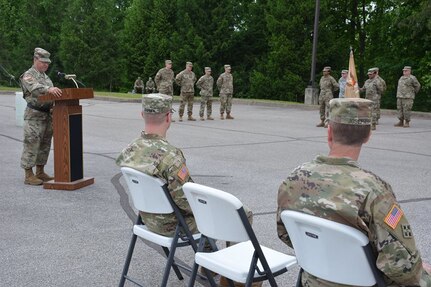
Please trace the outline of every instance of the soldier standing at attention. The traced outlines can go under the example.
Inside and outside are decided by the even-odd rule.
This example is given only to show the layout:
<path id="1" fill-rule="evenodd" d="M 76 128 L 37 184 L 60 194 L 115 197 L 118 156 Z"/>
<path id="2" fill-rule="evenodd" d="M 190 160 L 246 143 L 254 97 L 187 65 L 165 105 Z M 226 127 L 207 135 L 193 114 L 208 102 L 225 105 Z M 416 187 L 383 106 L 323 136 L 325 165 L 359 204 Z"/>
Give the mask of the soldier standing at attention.
<path id="1" fill-rule="evenodd" d="M 33 59 L 33 66 L 23 74 L 20 78 L 21 87 L 23 91 L 23 95 L 27 103 L 27 107 L 24 116 L 24 145 L 21 160 L 21 166 L 25 171 L 25 177 L 24 184 L 39 185 L 54 178 L 44 173 L 44 166 L 46 165 L 50 150 L 53 132 L 51 111 L 53 104 L 52 102 L 46 102 L 42 103 L 38 102 L 38 97 L 44 94 L 49 93 L 57 97 L 61 96 L 62 92 L 59 88 L 55 87 L 49 77 L 45 74 L 51 62 L 49 52 L 41 48 L 35 48 Z M 36 166 L 36 175 L 33 174 L 33 166 Z"/>
<path id="2" fill-rule="evenodd" d="M 372 120 L 371 121 L 371 130 L 375 130 L 376 128 L 377 117 L 378 101 L 378 97 L 381 93 L 382 90 L 381 83 L 376 77 L 377 73 L 375 70 L 369 69 L 368 71 L 368 75 L 369 79 L 366 80 L 363 87 L 359 90 L 364 91 L 365 91 L 365 98 L 371 101 L 372 101 L 371 116 Z"/>
<path id="3" fill-rule="evenodd" d="M 329 102 L 333 97 L 333 93 L 339 89 L 339 86 L 335 79 L 330 75 L 331 67 L 328 66 L 323 68 L 323 75 L 320 80 L 319 84 L 320 88 L 319 100 L 320 110 L 320 118 L 321 122 L 315 126 L 319 127 L 327 127 L 327 116 L 329 108 Z"/>
<path id="4" fill-rule="evenodd" d="M 347 81 L 347 78 L 348 70 L 342 70 L 340 79 L 338 80 L 339 88 L 339 98 L 344 98 L 345 93 L 345 89 Z"/>
<path id="5" fill-rule="evenodd" d="M 295 169 L 280 186 L 278 192 L 277 229 L 279 238 L 288 245 L 292 246 L 288 233 L 280 217 L 281 212 L 285 210 L 299 211 L 350 226 L 362 232 L 370 239 L 370 243 L 377 258 L 376 267 L 382 272 L 387 286 L 431 286 L 431 270 L 430 265 L 422 262 L 420 254 L 416 247 L 409 222 L 397 201 L 390 185 L 372 172 L 360 168 L 357 161 L 363 144 L 367 142 L 371 135 L 370 128 L 371 101 L 359 98 L 333 99 L 330 103 L 328 135 L 327 139 L 330 151 L 328 156 L 319 155 L 313 161 L 303 164 Z M 336 287 L 340 285 L 322 280 L 304 271 L 302 275 L 302 286 L 329 286 Z"/>
<path id="6" fill-rule="evenodd" d="M 374 67 L 369 70 L 376 71 L 376 79 L 380 84 L 381 89 L 382 89 L 380 94 L 378 94 L 377 99 L 377 118 L 376 125 L 378 125 L 378 122 L 380 118 L 381 113 L 380 110 L 381 99 L 387 88 L 386 83 L 383 78 L 380 77 L 379 73 L 379 69 L 378 67 Z"/>
<path id="7" fill-rule="evenodd" d="M 403 127 L 408 128 L 411 117 L 411 111 L 414 101 L 415 96 L 419 91 L 421 86 L 415 76 L 411 75 L 411 66 L 405 66 L 403 70 L 403 76 L 401 76 L 398 82 L 397 93 L 397 104 L 398 116 L 399 122 L 393 126 L 398 127 Z"/>
<path id="8" fill-rule="evenodd" d="M 155 77 L 155 82 L 157 86 L 157 89 L 160 93 L 168 95 L 173 96 L 173 91 L 174 73 L 172 69 L 172 61 L 170 60 L 165 60 L 165 67 L 160 69 L 157 73 Z"/>
<path id="9" fill-rule="evenodd" d="M 138 77 L 134 84 L 134 92 L 137 93 L 142 94 L 144 89 L 144 85 L 142 80 L 141 77 Z"/>
<path id="10" fill-rule="evenodd" d="M 200 112 L 199 111 L 200 118 L 203 122 L 204 116 L 205 106 L 207 106 L 207 120 L 213 120 L 215 119 L 211 117 L 212 111 L 212 102 L 213 92 L 214 80 L 212 76 L 211 75 L 211 68 L 209 67 L 205 67 L 205 74 L 197 81 L 196 86 L 200 89 L 201 89 L 200 93 L 201 97 Z"/>
<path id="11" fill-rule="evenodd" d="M 194 85 L 196 81 L 196 77 L 194 72 L 192 70 L 193 66 L 192 62 L 186 62 L 186 68 L 176 76 L 175 80 L 176 84 L 181 87 L 180 101 L 179 114 L 179 120 L 181 123 L 184 112 L 186 102 L 187 104 L 188 121 L 196 121 L 192 116 L 193 111 L 194 91 Z"/>
<path id="12" fill-rule="evenodd" d="M 146 87 L 145 89 L 147 94 L 154 93 L 156 92 L 156 87 L 154 82 L 150 76 L 148 80 L 146 83 Z"/>
<path id="13" fill-rule="evenodd" d="M 220 119 L 224 121 L 224 113 L 226 110 L 226 119 L 235 119 L 231 114 L 232 101 L 233 93 L 233 77 L 231 73 L 231 65 L 224 65 L 225 72 L 221 74 L 217 80 L 217 86 L 219 90 L 220 102 Z"/>

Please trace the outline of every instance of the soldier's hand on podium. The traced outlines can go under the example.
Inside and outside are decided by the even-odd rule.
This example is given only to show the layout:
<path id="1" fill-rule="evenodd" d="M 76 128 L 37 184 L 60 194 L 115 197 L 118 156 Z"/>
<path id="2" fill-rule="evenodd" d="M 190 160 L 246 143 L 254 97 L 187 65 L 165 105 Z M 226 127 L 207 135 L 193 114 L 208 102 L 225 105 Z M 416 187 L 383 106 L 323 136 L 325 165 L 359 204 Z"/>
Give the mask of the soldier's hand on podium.
<path id="1" fill-rule="evenodd" d="M 56 87 L 51 87 L 48 89 L 48 93 L 52 94 L 56 97 L 61 97 L 62 93 L 61 89 L 60 89 Z"/>

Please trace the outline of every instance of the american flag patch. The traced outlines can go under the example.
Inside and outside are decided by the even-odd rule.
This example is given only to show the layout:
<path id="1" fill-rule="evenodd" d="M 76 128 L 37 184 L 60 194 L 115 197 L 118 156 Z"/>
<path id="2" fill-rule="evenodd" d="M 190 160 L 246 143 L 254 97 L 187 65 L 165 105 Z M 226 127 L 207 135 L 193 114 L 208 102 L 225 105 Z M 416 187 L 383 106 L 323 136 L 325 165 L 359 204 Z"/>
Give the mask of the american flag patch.
<path id="1" fill-rule="evenodd" d="M 177 175 L 183 182 L 189 173 L 187 168 L 185 164 L 184 163 L 179 171 L 178 171 Z"/>
<path id="2" fill-rule="evenodd" d="M 394 204 L 389 212 L 386 217 L 384 221 L 385 223 L 393 229 L 395 229 L 397 225 L 401 219 L 403 215 L 403 211 L 397 206 Z"/>

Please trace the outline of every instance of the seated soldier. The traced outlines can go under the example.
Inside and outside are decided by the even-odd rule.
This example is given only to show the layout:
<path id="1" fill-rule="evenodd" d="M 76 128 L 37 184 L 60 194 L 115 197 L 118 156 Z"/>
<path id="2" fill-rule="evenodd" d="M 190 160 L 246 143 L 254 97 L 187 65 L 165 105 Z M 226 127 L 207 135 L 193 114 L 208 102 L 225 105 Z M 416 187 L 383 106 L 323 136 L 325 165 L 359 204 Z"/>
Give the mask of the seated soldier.
<path id="1" fill-rule="evenodd" d="M 420 254 L 416 247 L 409 223 L 389 184 L 376 175 L 359 167 L 357 162 L 363 144 L 367 142 L 371 134 L 371 108 L 372 102 L 365 99 L 332 99 L 329 104 L 329 123 L 327 139 L 330 151 L 328 156 L 318 155 L 315 160 L 304 164 L 296 168 L 279 187 L 278 196 L 277 227 L 278 236 L 283 242 L 292 247 L 288 232 L 282 222 L 280 216 L 282 210 L 295 210 L 321 217 L 356 228 L 365 234 L 370 240 L 371 245 L 377 257 L 376 266 L 383 273 L 387 286 L 431 286 L 430 266 L 422 262 Z M 302 286 L 341 286 L 341 285 L 326 281 L 304 272 L 302 276 Z"/>
<path id="2" fill-rule="evenodd" d="M 141 77 L 138 77 L 134 84 L 134 93 L 142 94 L 144 90 L 144 85 L 142 79 L 141 81 Z"/>
<path id="3" fill-rule="evenodd" d="M 146 85 L 145 90 L 147 94 L 154 93 L 156 92 L 156 87 L 155 83 L 150 76 L 149 79 L 146 83 Z"/>

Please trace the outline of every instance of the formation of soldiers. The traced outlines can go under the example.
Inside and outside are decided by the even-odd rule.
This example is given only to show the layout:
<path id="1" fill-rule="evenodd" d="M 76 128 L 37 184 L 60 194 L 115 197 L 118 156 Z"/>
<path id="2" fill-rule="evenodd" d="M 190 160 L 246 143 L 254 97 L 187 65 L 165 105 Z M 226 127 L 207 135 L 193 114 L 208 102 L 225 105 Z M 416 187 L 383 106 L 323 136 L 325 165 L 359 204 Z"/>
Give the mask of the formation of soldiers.
<path id="1" fill-rule="evenodd" d="M 399 79 L 397 89 L 397 106 L 399 122 L 394 125 L 396 127 L 410 127 L 411 113 L 415 96 L 419 91 L 421 86 L 416 77 L 411 74 L 412 66 L 405 66 L 403 69 L 403 76 Z M 329 102 L 333 97 L 334 92 L 339 91 L 339 98 L 344 98 L 345 89 L 347 82 L 347 78 L 348 70 L 342 70 L 340 79 L 337 82 L 330 74 L 332 68 L 328 66 L 323 69 L 323 75 L 320 80 L 319 84 L 320 88 L 319 100 L 320 110 L 320 122 L 315 126 L 327 128 L 328 124 L 328 118 Z M 386 83 L 379 75 L 379 68 L 375 67 L 368 70 L 368 78 L 360 89 L 361 92 L 365 93 L 365 99 L 372 101 L 372 105 L 371 114 L 372 114 L 371 129 L 376 130 L 380 117 L 380 104 L 382 96 L 386 90 Z"/>
<path id="2" fill-rule="evenodd" d="M 186 62 L 185 69 L 175 76 L 172 66 L 172 60 L 165 60 L 165 67 L 161 68 L 157 73 L 154 80 L 150 77 L 145 86 L 145 93 L 149 94 L 157 91 L 162 94 L 173 96 L 174 83 L 180 87 L 180 94 L 179 121 L 182 123 L 185 111 L 185 107 L 187 104 L 187 120 L 192 121 L 197 121 L 193 116 L 193 108 L 195 92 L 195 85 L 200 90 L 199 94 L 201 97 L 199 113 L 200 120 L 215 120 L 212 116 L 212 107 L 214 91 L 214 79 L 212 75 L 211 67 L 205 67 L 204 74 L 198 80 L 193 70 L 193 62 Z M 220 104 L 220 119 L 235 119 L 231 114 L 233 91 L 233 78 L 230 65 L 224 65 L 224 72 L 218 78 L 216 82 L 217 89 L 219 90 Z M 134 85 L 134 93 L 144 92 L 144 84 L 139 76 Z M 205 115 L 205 107 L 206 109 L 206 118 Z"/>

